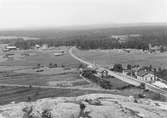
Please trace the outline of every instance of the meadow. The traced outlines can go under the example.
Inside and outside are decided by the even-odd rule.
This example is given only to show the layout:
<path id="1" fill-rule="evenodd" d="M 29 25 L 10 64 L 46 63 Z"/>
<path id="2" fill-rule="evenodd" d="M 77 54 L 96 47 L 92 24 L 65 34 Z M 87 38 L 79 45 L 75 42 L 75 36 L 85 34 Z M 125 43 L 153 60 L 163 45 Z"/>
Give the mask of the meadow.
<path id="1" fill-rule="evenodd" d="M 58 48 L 42 50 L 33 50 L 35 49 L 27 50 L 20 50 L 7 52 L 14 54 L 9 58 L 0 62 L 0 66 L 36 66 L 38 64 L 44 65 L 46 66 L 50 64 L 50 63 L 57 64 L 59 66 L 63 65 L 71 67 L 76 67 L 79 63 L 79 62 L 71 57 L 68 52 L 68 48 L 64 47 L 60 47 Z M 61 56 L 54 56 L 54 53 L 58 50 L 64 50 L 65 52 L 65 54 Z M 29 54 L 29 56 L 24 55 L 26 54 Z M 4 55 L 6 54 L 1 54 Z"/>
<path id="2" fill-rule="evenodd" d="M 130 52 L 129 53 L 120 49 L 102 50 L 99 49 L 95 50 L 80 50 L 78 49 L 73 51 L 74 53 L 75 54 L 83 59 L 91 62 L 94 63 L 106 66 L 113 66 L 115 64 L 123 64 L 125 67 L 128 64 L 134 65 L 138 65 L 142 66 L 147 65 L 151 65 L 158 68 L 158 67 L 162 67 L 166 68 L 167 66 L 167 52 L 161 53 L 153 53 L 143 52 L 140 50 L 133 50 Z"/>
<path id="3" fill-rule="evenodd" d="M 0 83 L 3 84 L 8 84 L 27 85 L 50 86 L 59 87 L 85 87 L 89 88 L 94 87 L 93 85 L 84 80 L 79 76 L 79 72 L 77 69 L 78 65 L 79 67 L 79 62 L 69 55 L 68 50 L 68 48 L 64 47 L 58 47 L 53 49 L 39 50 L 21 50 L 11 51 L 7 53 L 13 53 L 12 58 L 11 60 L 8 59 L 0 64 Z M 58 51 L 56 50 L 64 50 L 65 54 L 61 56 L 54 56 L 54 52 Z M 51 64 L 55 64 L 58 66 L 50 68 L 49 65 Z M 39 63 L 41 67 L 38 67 Z M 24 54 L 28 54 L 28 56 L 26 55 Z"/>
<path id="4" fill-rule="evenodd" d="M 102 93 L 102 91 L 96 90 L 82 90 L 78 89 L 62 88 L 44 88 L 46 89 L 40 88 L 34 88 L 18 87 L 7 87 L 1 86 L 0 89 L 0 105 L 8 104 L 9 103 L 14 101 L 15 103 L 24 101 L 28 102 L 37 100 L 38 99 L 52 97 L 73 97 L 86 94 L 97 93 Z M 103 91 L 103 93 L 114 93 L 113 91 L 109 92 L 110 91 L 106 92 Z"/>
<path id="5" fill-rule="evenodd" d="M 62 87 L 60 88 L 43 88 L 31 87 L 33 88 L 27 87 L 6 87 L 2 85 L 0 87 L 0 104 L 5 104 L 13 101 L 17 102 L 26 101 L 33 101 L 41 98 L 54 97 L 68 97 L 75 96 L 92 93 L 108 93 L 126 95 L 124 96 L 137 95 L 144 92 L 142 90 L 135 88 L 128 88 L 119 90 L 115 90 L 119 85 L 121 89 L 121 87 L 127 84 L 114 78 L 112 80 L 113 90 L 109 91 L 105 91 L 101 89 L 95 83 L 91 83 L 87 81 L 80 77 L 77 68 L 80 63 L 68 54 L 68 49 L 66 49 L 66 53 L 61 56 L 54 56 L 53 54 L 56 50 L 36 50 L 18 51 L 14 52 L 14 56 L 13 59 L 0 62 L 0 84 L 9 84 L 28 85 L 32 85 L 54 87 Z M 79 56 L 82 56 L 82 58 L 90 60 L 97 57 L 104 60 L 100 61 L 104 63 L 109 62 L 110 59 L 105 57 L 106 51 L 95 51 L 97 50 L 85 51 L 75 50 L 74 53 Z M 41 72 L 37 72 L 34 68 L 39 64 L 45 67 L 39 68 L 45 70 Z M 151 92 L 146 92 L 148 98 L 154 98 L 155 94 Z M 50 68 L 47 66 L 51 63 L 59 65 L 57 68 Z M 31 56 L 22 56 L 22 53 L 29 53 Z M 70 89 L 70 87 L 74 87 L 77 89 Z M 105 61 L 104 58 L 108 60 Z"/>

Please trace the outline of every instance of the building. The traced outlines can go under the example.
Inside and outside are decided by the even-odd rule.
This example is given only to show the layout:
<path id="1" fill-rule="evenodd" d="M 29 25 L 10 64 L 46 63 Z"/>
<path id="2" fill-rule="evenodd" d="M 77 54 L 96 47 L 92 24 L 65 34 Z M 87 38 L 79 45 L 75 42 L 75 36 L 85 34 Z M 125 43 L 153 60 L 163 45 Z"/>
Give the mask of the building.
<path id="1" fill-rule="evenodd" d="M 8 51 L 15 50 L 18 48 L 15 46 L 6 46 L 4 49 L 4 51 Z"/>
<path id="2" fill-rule="evenodd" d="M 46 50 L 44 49 L 48 49 L 48 45 L 47 44 L 43 44 L 41 48 L 41 49 Z"/>
<path id="3" fill-rule="evenodd" d="M 103 69 L 98 68 L 94 68 L 94 71 L 95 69 L 97 74 L 100 78 L 104 78 L 108 77 L 108 71 Z"/>
<path id="4" fill-rule="evenodd" d="M 53 54 L 55 55 L 53 56 L 60 56 L 64 55 L 64 53 L 58 52 L 57 52 Z"/>
<path id="5" fill-rule="evenodd" d="M 125 69 L 125 71 L 124 69 L 122 73 L 125 75 L 132 75 L 132 70 Z"/>
<path id="6" fill-rule="evenodd" d="M 112 35 L 111 38 L 113 38 L 117 40 L 118 40 L 119 43 L 123 43 L 127 42 L 130 38 L 137 38 L 141 36 L 140 34 L 122 34 L 120 35 Z"/>
<path id="7" fill-rule="evenodd" d="M 128 35 L 112 35 L 111 37 L 118 40 L 119 43 L 124 43 L 128 41 Z"/>
<path id="8" fill-rule="evenodd" d="M 40 45 L 36 44 L 35 47 L 35 49 L 39 49 L 40 47 Z"/>
<path id="9" fill-rule="evenodd" d="M 151 72 L 149 72 L 145 70 L 141 70 L 139 71 L 138 71 L 136 75 L 137 79 L 142 81 L 149 82 L 153 82 L 157 80 L 159 78 L 156 76 Z"/>
<path id="10" fill-rule="evenodd" d="M 160 52 L 161 48 L 161 46 L 152 46 L 152 44 L 149 44 L 149 52 L 152 52 L 150 53 L 155 52 Z"/>
<path id="11" fill-rule="evenodd" d="M 156 81 L 152 84 L 160 88 L 167 88 L 167 84 L 164 83 L 160 81 Z"/>
<path id="12" fill-rule="evenodd" d="M 54 56 L 61 56 L 65 54 L 65 51 L 63 50 L 57 50 L 56 52 L 55 50 Z"/>

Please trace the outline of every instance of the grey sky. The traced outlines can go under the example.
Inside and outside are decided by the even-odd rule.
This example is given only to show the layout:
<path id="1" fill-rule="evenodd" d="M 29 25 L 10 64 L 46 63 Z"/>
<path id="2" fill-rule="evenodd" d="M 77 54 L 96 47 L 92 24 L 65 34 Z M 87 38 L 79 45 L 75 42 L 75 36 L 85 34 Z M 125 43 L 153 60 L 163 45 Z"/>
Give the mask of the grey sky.
<path id="1" fill-rule="evenodd" d="M 58 27 L 62 26 L 83 25 L 95 24 L 120 23 L 130 23 L 153 22 L 167 22 L 167 0 L 0 0 L 0 29 L 5 28 L 15 28 L 38 27 Z"/>

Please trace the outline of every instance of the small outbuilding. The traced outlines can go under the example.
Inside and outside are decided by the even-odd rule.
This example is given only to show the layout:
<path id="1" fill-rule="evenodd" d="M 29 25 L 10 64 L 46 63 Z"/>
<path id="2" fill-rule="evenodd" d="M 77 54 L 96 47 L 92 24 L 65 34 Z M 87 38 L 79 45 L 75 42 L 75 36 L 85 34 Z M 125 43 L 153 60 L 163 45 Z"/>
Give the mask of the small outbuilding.
<path id="1" fill-rule="evenodd" d="M 15 46 L 6 46 L 4 49 L 4 51 L 8 51 L 15 50 L 18 48 Z"/>

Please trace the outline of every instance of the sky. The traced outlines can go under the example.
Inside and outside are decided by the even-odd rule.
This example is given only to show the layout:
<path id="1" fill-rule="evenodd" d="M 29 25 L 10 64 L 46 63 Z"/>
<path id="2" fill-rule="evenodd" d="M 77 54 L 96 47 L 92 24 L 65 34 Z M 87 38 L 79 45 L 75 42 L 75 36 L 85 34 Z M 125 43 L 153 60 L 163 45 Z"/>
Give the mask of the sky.
<path id="1" fill-rule="evenodd" d="M 0 0 L 0 29 L 9 29 L 22 28 L 45 27 L 52 27 L 73 26 L 99 24 L 132 23 L 162 23 L 167 21 L 167 0 Z"/>

